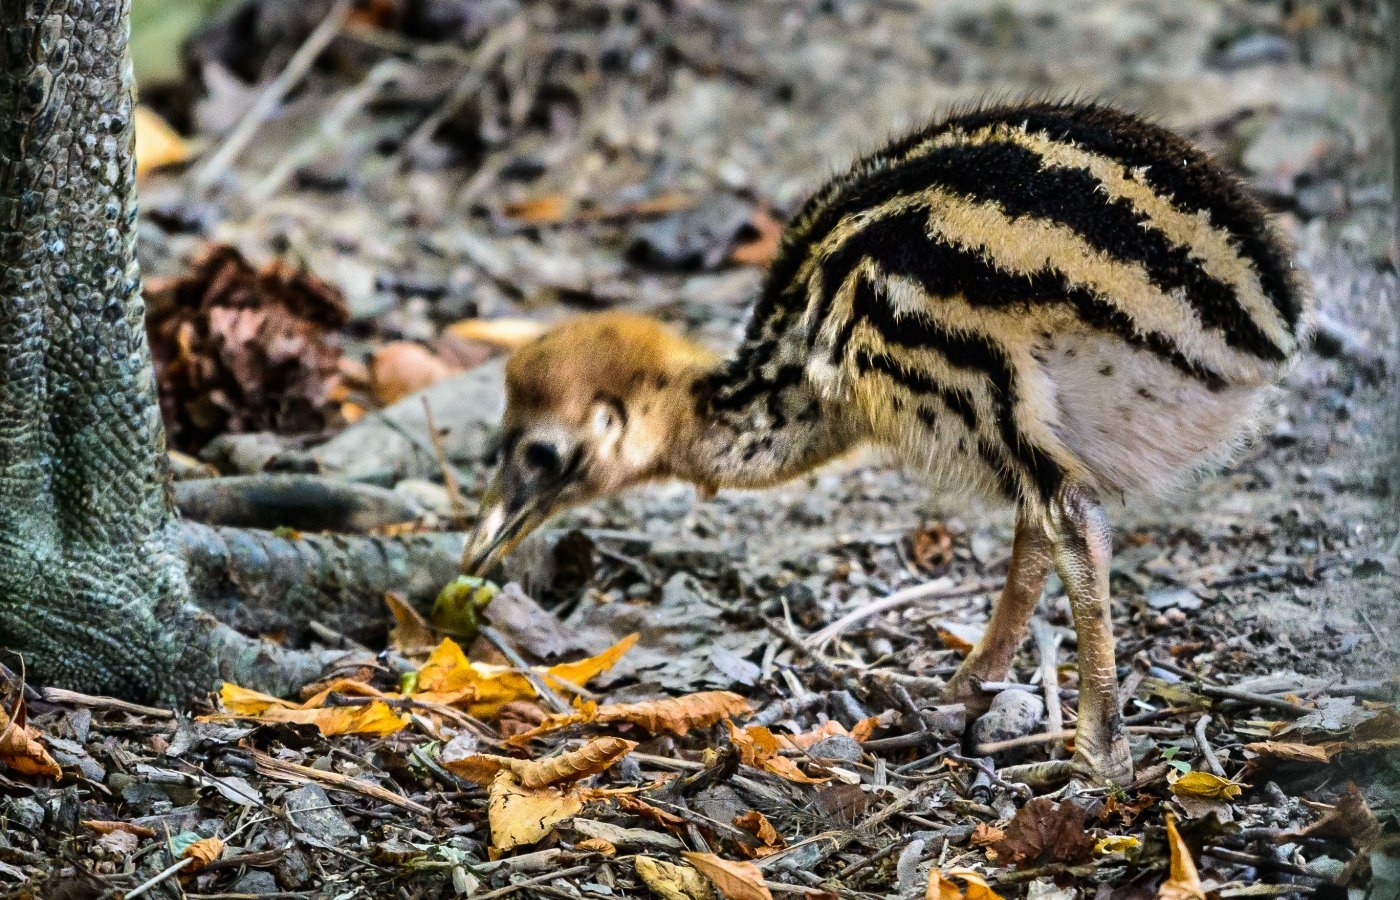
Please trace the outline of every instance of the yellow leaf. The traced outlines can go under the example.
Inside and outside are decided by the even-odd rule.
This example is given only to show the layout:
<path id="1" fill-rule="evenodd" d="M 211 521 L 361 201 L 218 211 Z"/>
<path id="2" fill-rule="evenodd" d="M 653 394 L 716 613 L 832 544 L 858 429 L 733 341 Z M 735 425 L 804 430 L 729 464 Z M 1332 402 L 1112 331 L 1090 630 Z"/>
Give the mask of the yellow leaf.
<path id="1" fill-rule="evenodd" d="M 929 874 L 925 894 L 925 900 L 963 900 L 963 894 L 961 888 L 954 882 L 946 877 L 936 868 L 931 868 Z"/>
<path id="2" fill-rule="evenodd" d="M 501 770 L 492 781 L 488 797 L 488 815 L 493 847 L 502 851 L 537 843 L 550 833 L 555 825 L 581 811 L 584 805 L 583 799 L 575 792 L 565 792 L 555 787 L 531 789 L 525 788 L 511 771 Z"/>
<path id="3" fill-rule="evenodd" d="M 754 863 L 726 860 L 710 853 L 684 852 L 683 856 L 691 865 L 707 878 L 717 891 L 727 900 L 772 900 L 772 895 L 764 880 L 761 870 Z"/>
<path id="4" fill-rule="evenodd" d="M 248 716 L 258 715 L 272 707 L 294 708 L 294 704 L 279 698 L 232 684 L 224 681 L 220 691 L 220 702 L 225 711 L 235 715 Z"/>
<path id="5" fill-rule="evenodd" d="M 190 155 L 189 145 L 161 116 L 143 106 L 137 106 L 134 117 L 135 135 L 135 152 L 138 178 L 157 168 L 180 163 L 188 159 Z"/>
<path id="6" fill-rule="evenodd" d="M 1245 785 L 1205 772 L 1189 772 L 1171 784 L 1171 791 L 1178 796 L 1197 797 L 1228 801 L 1240 795 Z"/>
<path id="7" fill-rule="evenodd" d="M 445 327 L 445 332 L 460 339 L 483 342 L 502 349 L 512 350 L 524 345 L 544 333 L 546 325 L 531 319 L 511 318 L 481 319 L 477 318 L 459 321 Z"/>
<path id="8" fill-rule="evenodd" d="M 781 745 L 776 736 L 767 728 L 760 726 L 750 726 L 742 730 L 728 721 L 731 742 L 739 751 L 741 761 L 745 764 L 771 773 L 788 780 L 800 783 L 816 784 L 831 780 L 828 778 L 813 778 L 801 770 L 793 760 L 778 755 Z"/>
<path id="9" fill-rule="evenodd" d="M 1166 823 L 1170 854 L 1170 876 L 1159 888 L 1158 900 L 1205 900 L 1205 892 L 1189 849 L 1177 830 L 1174 815 L 1167 813 Z"/>
<path id="10" fill-rule="evenodd" d="M 616 856 L 617 852 L 617 846 L 603 838 L 592 837 L 583 839 L 575 845 L 578 849 L 597 853 L 606 858 L 610 859 Z"/>
<path id="11" fill-rule="evenodd" d="M 182 858 L 188 858 L 194 861 L 187 869 L 191 874 L 199 871 L 222 855 L 225 846 L 223 841 L 215 836 L 196 841 L 188 846 L 182 854 Z"/>
<path id="12" fill-rule="evenodd" d="M 967 900 L 1005 900 L 1001 896 L 991 889 L 983 876 L 974 870 L 963 868 L 954 868 L 948 870 L 947 874 L 964 882 L 966 886 L 962 896 Z"/>
<path id="13" fill-rule="evenodd" d="M 1094 847 L 1095 852 L 1106 855 L 1110 854 L 1125 853 L 1141 846 L 1139 839 L 1133 836 L 1111 835 L 1099 840 Z"/>
<path id="14" fill-rule="evenodd" d="M 536 693 L 528 678 L 513 668 L 469 661 L 459 646 L 449 638 L 444 640 L 432 653 L 418 675 L 416 696 L 429 695 L 423 699 L 465 707 L 470 714 L 479 718 L 493 718 L 505 703 L 515 700 L 535 698 Z M 559 664 L 548 668 L 536 667 L 535 671 L 556 689 L 566 690 L 569 685 L 581 685 L 612 666 L 636 643 L 638 635 L 632 634 L 597 656 L 574 662 Z"/>
<path id="15" fill-rule="evenodd" d="M 680 865 L 644 856 L 636 856 L 633 864 L 638 875 L 651 891 L 665 900 L 713 900 L 714 891 L 709 882 L 693 867 Z"/>

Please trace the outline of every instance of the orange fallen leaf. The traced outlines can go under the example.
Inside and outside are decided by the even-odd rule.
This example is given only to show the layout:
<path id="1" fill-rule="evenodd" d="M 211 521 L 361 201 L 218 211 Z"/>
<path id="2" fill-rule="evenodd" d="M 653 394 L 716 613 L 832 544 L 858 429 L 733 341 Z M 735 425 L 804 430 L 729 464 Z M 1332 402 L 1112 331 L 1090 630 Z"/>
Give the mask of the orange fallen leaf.
<path id="1" fill-rule="evenodd" d="M 462 340 L 476 341 L 507 350 L 516 349 L 542 335 L 548 329 L 546 324 L 532 319 L 503 317 L 491 319 L 477 318 L 462 320 L 446 326 L 445 333 Z"/>
<path id="2" fill-rule="evenodd" d="M 687 851 L 682 854 L 686 861 L 706 877 L 718 892 L 727 900 L 772 900 L 772 895 L 764 880 L 761 870 L 753 862 L 726 860 L 713 854 Z"/>
<path id="3" fill-rule="evenodd" d="M 395 650 L 406 656 L 411 657 L 425 655 L 430 652 L 436 643 L 433 630 L 424 617 L 400 595 L 394 592 L 385 592 L 385 602 L 395 622 L 389 633 L 389 644 Z"/>
<path id="4" fill-rule="evenodd" d="M 145 107 L 137 105 L 134 116 L 136 168 L 138 178 L 155 169 L 184 162 L 191 156 L 189 144 L 160 115 Z"/>
<path id="5" fill-rule="evenodd" d="M 537 728 L 512 737 L 511 743 L 521 745 L 538 736 L 569 725 L 593 722 L 634 724 L 654 734 L 667 733 L 684 736 L 693 728 L 710 726 L 723 719 L 751 713 L 753 709 L 745 698 L 728 691 L 704 691 L 679 697 L 633 703 L 597 705 L 585 702 L 574 712 L 548 716 Z"/>
<path id="6" fill-rule="evenodd" d="M 749 224 L 756 234 L 752 239 L 734 247 L 729 254 L 729 260 L 737 265 L 767 266 L 777 254 L 780 245 L 783 229 L 782 225 L 767 208 L 760 206 L 753 211 Z"/>
<path id="7" fill-rule="evenodd" d="M 572 205 L 570 198 L 560 192 L 536 198 L 505 204 L 503 211 L 506 216 L 530 224 L 558 224 L 566 218 Z"/>
<path id="8" fill-rule="evenodd" d="M 0 708 L 0 762 L 24 775 L 47 775 L 57 779 L 62 775 L 61 768 L 39 741 L 39 733 L 27 724 L 27 711 L 21 699 L 15 706 L 13 717 Z"/>
<path id="9" fill-rule="evenodd" d="M 620 808 L 636 815 L 671 831 L 679 833 L 685 831 L 685 820 L 680 817 L 659 808 L 637 797 L 625 795 L 619 795 L 614 798 Z"/>
<path id="10" fill-rule="evenodd" d="M 740 729 L 732 721 L 728 723 L 731 741 L 739 752 L 741 761 L 746 765 L 766 771 L 788 780 L 800 783 L 816 784 L 826 782 L 830 778 L 815 778 L 802 771 L 793 760 L 779 755 L 781 744 L 777 737 L 766 727 L 756 726 Z"/>
<path id="11" fill-rule="evenodd" d="M 332 692 L 349 693 L 378 697 L 392 697 L 362 683 L 346 679 L 334 681 L 301 705 L 225 682 L 219 695 L 226 716 L 211 716 L 204 719 L 236 718 L 264 722 L 280 722 L 315 725 L 324 736 L 343 734 L 368 734 L 383 735 L 397 732 L 407 725 L 407 718 L 379 700 L 363 705 L 325 707 L 324 703 Z"/>
<path id="12" fill-rule="evenodd" d="M 768 819 L 760 812 L 755 809 L 734 818 L 734 825 L 754 835 L 761 842 L 761 846 L 755 849 L 754 855 L 758 857 L 770 855 L 788 847 L 786 841 L 777 831 Z M 743 850 L 747 851 L 748 847 L 740 846 Z"/>
<path id="13" fill-rule="evenodd" d="M 1166 817 L 1166 824 L 1170 855 L 1170 877 L 1159 887 L 1158 900 L 1205 900 L 1205 891 L 1189 849 L 1176 827 L 1174 814 L 1168 813 Z"/>
<path id="14" fill-rule="evenodd" d="M 84 820 L 80 823 L 85 827 L 101 835 L 108 834 L 117 831 L 125 832 L 141 838 L 150 838 L 156 836 L 156 832 L 151 828 L 133 823 L 120 821 L 100 820 Z"/>
<path id="15" fill-rule="evenodd" d="M 1315 745 L 1292 742 L 1264 741 L 1245 744 L 1244 749 L 1266 759 L 1296 762 L 1327 763 L 1340 751 L 1339 747 L 1331 745 Z"/>
<path id="16" fill-rule="evenodd" d="M 503 705 L 511 701 L 535 698 L 536 691 L 528 678 L 513 668 L 469 661 L 459 646 L 449 638 L 438 645 L 418 673 L 414 696 L 435 702 L 460 706 L 477 718 L 493 718 Z M 567 691 L 570 685 L 579 686 L 612 667 L 639 639 L 633 633 L 599 655 L 582 660 L 534 669 L 554 689 Z"/>
<path id="17" fill-rule="evenodd" d="M 195 861 L 186 869 L 191 874 L 198 872 L 222 855 L 225 845 L 223 841 L 216 837 L 210 837 L 193 842 L 185 849 L 181 856 Z"/>
<path id="18" fill-rule="evenodd" d="M 579 841 L 576 845 L 578 849 L 597 853 L 605 858 L 610 859 L 617 855 L 617 846 L 603 838 L 591 837 Z"/>
<path id="19" fill-rule="evenodd" d="M 460 759 L 443 762 L 444 767 L 460 777 L 482 784 L 490 784 L 501 771 L 508 771 L 526 788 L 533 789 L 582 778 L 604 771 L 635 748 L 637 743 L 613 737 L 604 737 L 596 739 L 573 751 L 541 760 L 525 760 L 490 754 L 474 754 Z"/>
<path id="20" fill-rule="evenodd" d="M 962 868 L 949 869 L 946 875 L 935 867 L 930 872 L 924 900 L 1004 900 L 1001 896 L 991 889 L 984 877 L 974 870 Z M 957 878 L 965 884 L 965 890 L 958 885 L 952 878 Z"/>
<path id="21" fill-rule="evenodd" d="M 420 344 L 409 341 L 394 341 L 380 348 L 372 354 L 369 365 L 372 392 L 380 403 L 388 405 L 457 373 L 457 369 Z"/>

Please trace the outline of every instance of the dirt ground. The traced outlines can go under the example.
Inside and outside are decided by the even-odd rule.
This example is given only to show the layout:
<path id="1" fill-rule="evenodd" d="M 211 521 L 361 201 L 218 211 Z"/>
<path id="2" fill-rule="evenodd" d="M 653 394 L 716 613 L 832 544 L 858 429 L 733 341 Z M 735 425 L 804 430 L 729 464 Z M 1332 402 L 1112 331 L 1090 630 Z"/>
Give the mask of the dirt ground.
<path id="1" fill-rule="evenodd" d="M 704 897 L 703 883 L 657 888 L 635 857 L 680 861 L 683 850 L 754 861 L 773 896 L 923 897 L 931 871 L 976 870 L 1001 897 L 1155 897 L 1170 874 L 1166 814 L 1174 815 L 1209 896 L 1395 897 L 1400 890 L 1400 719 L 1395 710 L 1400 624 L 1394 500 L 1396 291 L 1379 52 L 1366 10 L 1257 2 L 717 2 L 435 2 L 360 6 L 281 106 L 229 160 L 218 160 L 252 105 L 334 4 L 266 5 L 194 39 L 185 82 L 146 91 L 147 101 L 203 146 L 193 162 L 144 176 L 141 254 L 148 280 L 179 276 L 208 242 L 230 244 L 257 266 L 277 258 L 304 267 L 344 294 L 345 398 L 376 416 L 375 354 L 396 340 L 427 347 L 453 371 L 498 365 L 499 350 L 443 338 L 459 319 L 517 317 L 550 322 L 574 310 L 619 307 L 654 311 L 720 347 L 736 340 L 775 224 L 853 156 L 956 105 L 1031 95 L 1109 99 L 1184 130 L 1246 175 L 1294 239 L 1320 309 L 1318 335 L 1268 409 L 1257 438 L 1225 472 L 1167 501 L 1117 508 L 1112 587 L 1125 711 L 1139 760 L 1139 783 L 1095 797 L 1084 814 L 1027 804 L 1037 764 L 1063 757 L 1064 739 L 1015 741 L 1048 730 L 1043 673 L 1053 671 L 1072 726 L 1074 638 L 1063 593 L 1054 581 L 1038 612 L 1045 643 L 1027 642 L 1004 693 L 1009 711 L 964 743 L 960 715 L 936 691 L 985 621 L 1009 559 L 1010 510 L 939 496 L 872 457 L 850 458 L 779 489 L 696 501 L 690 489 L 665 484 L 569 514 L 506 565 L 531 597 L 493 621 L 531 662 L 596 653 L 633 630 L 641 643 L 589 687 L 603 703 L 722 690 L 742 695 L 777 734 L 827 729 L 823 743 L 793 752 L 810 781 L 776 775 L 719 724 L 674 737 L 615 731 L 643 744 L 591 786 L 637 786 L 655 814 L 602 799 L 528 848 L 493 852 L 487 792 L 442 763 L 467 751 L 493 752 L 540 707 L 486 723 L 427 720 L 387 737 L 323 737 L 307 726 L 195 721 L 93 700 L 30 703 L 65 774 L 57 786 L 0 775 L 0 881 L 12 897 L 120 896 L 179 861 L 180 836 L 223 838 L 223 857 L 145 888 L 144 897 L 563 897 Z M 482 488 L 495 394 L 453 401 L 448 450 L 472 499 Z M 399 490 L 442 522 L 450 515 L 437 464 L 337 470 Z M 278 436 L 263 455 L 204 448 L 226 474 L 316 454 L 315 438 Z M 930 599 L 858 620 L 825 642 L 809 636 L 891 592 L 944 578 Z M 589 724 L 549 734 L 528 752 L 539 758 L 610 730 Z M 1242 784 L 1197 796 L 1175 786 L 1186 770 Z M 1325 762 L 1260 745 L 1316 746 L 1336 744 Z M 321 779 L 317 773 L 361 779 L 398 799 Z M 100 837 L 88 820 L 136 823 Z M 848 734 L 884 712 L 874 737 Z M 289 777 L 265 758 L 309 766 Z M 743 817 L 757 809 L 776 839 Z"/>

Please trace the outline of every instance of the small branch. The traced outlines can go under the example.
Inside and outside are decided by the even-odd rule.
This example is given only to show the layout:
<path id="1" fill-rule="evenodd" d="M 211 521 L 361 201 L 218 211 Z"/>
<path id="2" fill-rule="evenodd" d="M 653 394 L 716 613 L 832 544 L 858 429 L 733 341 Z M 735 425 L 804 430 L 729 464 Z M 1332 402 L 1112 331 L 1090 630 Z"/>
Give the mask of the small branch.
<path id="1" fill-rule="evenodd" d="M 1226 778 L 1227 774 L 1207 739 L 1206 729 L 1212 719 L 1208 713 L 1199 717 L 1195 723 L 1194 734 L 1198 749 L 1212 773 L 1222 778 Z"/>
<path id="2" fill-rule="evenodd" d="M 1053 629 L 1042 619 L 1037 617 L 1032 620 L 1031 629 L 1039 654 L 1039 667 L 1047 713 L 1046 731 L 1051 733 L 1063 730 L 1064 725 L 1058 680 L 1057 655 L 1059 640 Z M 1053 744 L 1050 751 L 1052 758 L 1063 756 L 1063 745 L 1057 742 Z"/>
<path id="3" fill-rule="evenodd" d="M 196 192 L 202 192 L 219 180 L 233 161 L 252 139 L 260 127 L 293 88 L 301 82 L 321 53 L 341 31 L 352 8 L 353 0 L 336 0 L 335 4 L 292 56 L 283 70 L 260 95 L 220 148 L 193 173 L 192 180 Z"/>
<path id="4" fill-rule="evenodd" d="M 506 896 L 522 889 L 573 876 L 593 872 L 593 867 L 588 865 L 579 865 L 561 870 L 549 871 L 523 881 L 507 885 L 501 888 L 474 895 L 476 900 L 492 900 L 496 898 Z"/>
<path id="5" fill-rule="evenodd" d="M 425 421 L 434 452 L 437 458 L 453 512 L 454 522 L 458 527 L 463 527 L 467 520 L 467 512 L 460 485 L 453 468 L 449 461 L 444 448 L 441 435 L 435 425 L 428 397 L 425 393 L 421 398 L 425 416 Z"/>
<path id="6" fill-rule="evenodd" d="M 479 630 L 480 635 L 485 638 L 517 668 L 523 676 L 529 680 L 539 696 L 557 713 L 568 713 L 571 709 L 570 705 L 560 697 L 540 674 L 533 669 L 493 626 L 483 625 Z"/>
<path id="7" fill-rule="evenodd" d="M 868 602 L 808 637 L 805 642 L 808 647 L 818 648 L 826 645 L 852 626 L 866 619 L 887 611 L 925 599 L 949 599 L 972 596 L 1000 588 L 1002 581 L 987 581 L 959 588 L 954 587 L 954 582 L 947 577 L 902 589 L 882 598 Z"/>
<path id="8" fill-rule="evenodd" d="M 1060 731 L 1037 733 L 978 745 L 975 752 L 980 755 L 990 755 L 1007 750 L 1047 743 L 1061 742 L 1075 736 L 1075 729 L 1065 729 Z M 1125 730 L 1130 734 L 1171 736 L 1182 734 L 1182 729 L 1172 726 L 1129 726 Z"/>
<path id="9" fill-rule="evenodd" d="M 60 688 L 48 687 L 42 689 L 40 693 L 44 700 L 50 703 L 71 705 L 99 709 L 108 709 L 145 717 L 166 720 L 175 719 L 177 714 L 170 710 L 144 706 L 109 697 L 94 696 Z"/>
<path id="10" fill-rule="evenodd" d="M 188 857 L 179 860 L 156 875 L 131 890 L 125 897 L 129 900 L 134 900 L 150 889 L 165 881 L 194 862 L 194 857 Z"/>

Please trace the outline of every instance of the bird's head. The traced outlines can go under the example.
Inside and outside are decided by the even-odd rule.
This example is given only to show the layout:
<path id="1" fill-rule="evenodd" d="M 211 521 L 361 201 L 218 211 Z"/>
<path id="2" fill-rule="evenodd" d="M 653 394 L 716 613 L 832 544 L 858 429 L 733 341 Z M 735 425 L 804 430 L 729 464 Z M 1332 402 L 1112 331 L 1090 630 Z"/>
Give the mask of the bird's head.
<path id="1" fill-rule="evenodd" d="M 506 366 L 506 408 L 502 424 L 499 467 L 483 499 L 480 518 L 463 556 L 463 569 L 470 574 L 483 573 L 556 512 L 673 473 L 671 462 L 676 441 L 685 439 L 687 421 L 694 416 L 692 384 L 716 363 L 713 353 L 677 335 L 654 319 L 632 314 L 606 313 L 581 316 L 557 326 L 513 354 Z"/>

